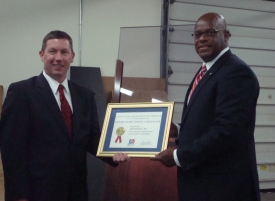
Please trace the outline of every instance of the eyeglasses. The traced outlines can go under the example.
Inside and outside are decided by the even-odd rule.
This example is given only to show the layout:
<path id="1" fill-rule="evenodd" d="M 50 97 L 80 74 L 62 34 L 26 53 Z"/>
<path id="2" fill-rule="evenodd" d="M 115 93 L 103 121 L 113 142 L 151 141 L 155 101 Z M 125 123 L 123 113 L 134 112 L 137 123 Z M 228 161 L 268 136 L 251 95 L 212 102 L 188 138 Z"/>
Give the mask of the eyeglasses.
<path id="1" fill-rule="evenodd" d="M 221 31 L 225 31 L 225 29 L 219 29 L 213 30 L 215 29 L 210 29 L 208 30 L 207 30 L 203 32 L 200 31 L 196 32 L 193 33 L 192 36 L 193 37 L 196 39 L 200 38 L 203 34 L 208 37 L 210 37 L 214 36 L 216 32 Z"/>

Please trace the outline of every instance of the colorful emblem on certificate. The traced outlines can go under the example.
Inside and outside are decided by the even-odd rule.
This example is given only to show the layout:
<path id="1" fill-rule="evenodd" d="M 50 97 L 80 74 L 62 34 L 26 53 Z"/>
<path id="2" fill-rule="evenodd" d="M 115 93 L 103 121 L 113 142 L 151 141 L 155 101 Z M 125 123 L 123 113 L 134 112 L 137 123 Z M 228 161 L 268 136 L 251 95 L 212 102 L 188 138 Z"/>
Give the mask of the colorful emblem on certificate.
<path id="1" fill-rule="evenodd" d="M 122 141 L 122 137 L 120 137 L 124 134 L 125 130 L 123 127 L 119 127 L 116 131 L 117 139 L 116 137 L 115 143 L 119 142 L 120 144 Z"/>

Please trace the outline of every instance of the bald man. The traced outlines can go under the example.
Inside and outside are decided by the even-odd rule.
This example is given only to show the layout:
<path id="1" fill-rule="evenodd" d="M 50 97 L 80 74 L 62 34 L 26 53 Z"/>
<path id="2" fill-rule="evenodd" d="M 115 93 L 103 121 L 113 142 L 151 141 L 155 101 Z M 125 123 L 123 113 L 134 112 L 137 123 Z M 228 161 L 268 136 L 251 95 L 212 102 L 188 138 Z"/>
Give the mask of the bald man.
<path id="1" fill-rule="evenodd" d="M 193 34 L 194 40 L 194 44 L 197 54 L 202 58 L 202 66 L 197 73 L 189 87 L 185 98 L 184 105 L 179 133 L 171 132 L 171 136 L 177 135 L 177 150 L 168 149 L 155 156 L 152 160 L 159 161 L 167 167 L 178 166 L 178 185 L 179 199 L 182 201 L 260 201 L 258 176 L 256 163 L 254 134 L 256 107 L 259 91 L 259 86 L 258 81 L 255 75 L 247 64 L 231 52 L 228 46 L 228 41 L 231 35 L 227 29 L 224 17 L 216 13 L 208 13 L 203 15 L 197 20 Z"/>

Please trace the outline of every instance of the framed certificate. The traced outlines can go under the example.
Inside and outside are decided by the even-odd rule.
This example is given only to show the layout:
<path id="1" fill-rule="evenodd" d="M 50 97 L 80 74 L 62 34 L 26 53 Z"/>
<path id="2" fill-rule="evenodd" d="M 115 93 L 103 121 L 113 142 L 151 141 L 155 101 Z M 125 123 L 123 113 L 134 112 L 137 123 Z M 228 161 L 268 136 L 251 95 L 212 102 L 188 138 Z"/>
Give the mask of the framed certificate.
<path id="1" fill-rule="evenodd" d="M 131 157 L 153 157 L 158 153 L 166 149 L 168 142 L 170 127 L 174 106 L 174 102 L 162 102 L 160 103 L 110 103 L 108 104 L 105 117 L 97 154 L 97 156 L 106 157 L 113 156 L 114 153 L 121 152 L 127 153 Z"/>

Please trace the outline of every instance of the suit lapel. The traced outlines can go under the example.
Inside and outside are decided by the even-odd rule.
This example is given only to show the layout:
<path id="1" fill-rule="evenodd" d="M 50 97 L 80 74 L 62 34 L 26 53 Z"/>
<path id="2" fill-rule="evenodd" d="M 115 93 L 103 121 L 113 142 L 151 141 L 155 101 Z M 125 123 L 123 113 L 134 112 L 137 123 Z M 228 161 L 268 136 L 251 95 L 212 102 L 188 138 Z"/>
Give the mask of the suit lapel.
<path id="1" fill-rule="evenodd" d="M 72 101 L 73 113 L 73 131 L 74 139 L 76 139 L 80 123 L 80 116 L 81 104 L 79 96 L 75 87 L 72 83 L 72 82 L 68 80 L 68 83 L 70 91 Z"/>
<path id="2" fill-rule="evenodd" d="M 69 140 L 69 135 L 65 124 L 61 113 L 58 105 L 51 89 L 47 81 L 42 73 L 38 76 L 37 81 L 37 92 L 43 101 L 46 106 L 53 115 L 57 123 L 63 131 L 64 133 L 68 138 Z"/>
<path id="3" fill-rule="evenodd" d="M 191 97 L 188 104 L 187 103 L 189 94 L 195 78 L 199 71 L 198 71 L 188 89 L 186 94 L 184 106 L 181 123 L 182 123 L 183 126 L 183 123 L 188 113 L 190 108 L 191 108 L 193 103 L 196 98 L 197 95 L 204 85 L 206 85 L 208 80 L 212 78 L 214 75 L 232 54 L 230 50 L 229 50 L 223 54 L 213 65 L 207 72 L 198 84 Z"/>

